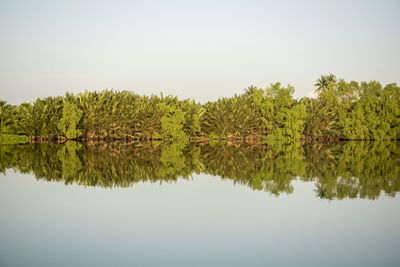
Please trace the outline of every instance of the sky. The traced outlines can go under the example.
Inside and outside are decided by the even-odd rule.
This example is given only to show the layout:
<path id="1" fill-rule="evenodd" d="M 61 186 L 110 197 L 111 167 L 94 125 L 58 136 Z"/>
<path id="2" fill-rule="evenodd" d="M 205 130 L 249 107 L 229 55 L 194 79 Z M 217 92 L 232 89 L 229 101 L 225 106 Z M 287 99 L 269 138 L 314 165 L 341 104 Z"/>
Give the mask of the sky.
<path id="1" fill-rule="evenodd" d="M 383 83 L 400 83 L 400 1 L 188 1 L 10 1 L 0 0 L 0 98 L 11 104 L 33 101 L 37 98 L 104 89 L 131 90 L 139 94 L 153 94 L 176 95 L 180 98 L 191 98 L 202 103 L 242 93 L 244 89 L 251 85 L 264 88 L 275 82 L 295 86 L 295 98 L 313 95 L 315 81 L 320 75 L 332 73 L 346 80 L 366 81 L 377 80 Z"/>

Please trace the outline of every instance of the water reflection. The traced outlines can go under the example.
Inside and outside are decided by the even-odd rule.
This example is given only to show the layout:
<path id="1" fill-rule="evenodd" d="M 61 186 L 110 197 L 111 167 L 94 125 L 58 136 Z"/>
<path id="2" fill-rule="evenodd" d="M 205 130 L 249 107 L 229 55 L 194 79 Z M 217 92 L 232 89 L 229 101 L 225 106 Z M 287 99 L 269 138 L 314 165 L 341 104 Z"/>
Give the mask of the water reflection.
<path id="1" fill-rule="evenodd" d="M 250 146 L 245 144 L 234 144 L 218 143 L 213 145 L 195 144 L 188 145 L 179 143 L 145 143 L 137 144 L 115 143 L 93 143 L 83 144 L 75 142 L 68 142 L 64 144 L 43 144 L 9 145 L 0 146 L 0 171 L 4 173 L 7 168 L 12 168 L 22 173 L 33 173 L 38 179 L 90 186 L 113 187 L 127 187 L 139 182 L 175 182 L 178 178 L 187 179 L 194 173 L 205 173 L 221 177 L 249 187 L 254 190 L 263 190 L 275 195 L 293 192 L 292 180 L 298 179 L 315 183 L 316 196 L 325 199 L 362 198 L 375 199 L 383 192 L 393 197 L 400 189 L 400 144 L 395 142 L 352 142 L 329 144 L 302 145 L 298 143 L 284 144 L 274 144 Z"/>

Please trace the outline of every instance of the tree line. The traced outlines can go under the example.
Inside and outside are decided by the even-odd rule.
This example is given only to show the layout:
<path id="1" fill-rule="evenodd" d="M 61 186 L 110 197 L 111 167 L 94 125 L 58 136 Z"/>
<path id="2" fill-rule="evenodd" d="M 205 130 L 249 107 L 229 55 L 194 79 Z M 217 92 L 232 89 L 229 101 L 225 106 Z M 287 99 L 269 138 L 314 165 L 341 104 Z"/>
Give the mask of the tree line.
<path id="1" fill-rule="evenodd" d="M 0 100 L 0 134 L 26 135 L 32 140 L 57 140 L 62 141 L 70 139 L 105 140 L 190 140 L 218 139 L 237 140 L 306 140 L 310 141 L 323 140 L 400 140 L 400 88 L 395 83 L 384 86 L 377 81 L 365 82 L 346 81 L 331 74 L 321 76 L 316 83 L 316 98 L 305 97 L 298 100 L 293 97 L 294 88 L 289 85 L 285 87 L 278 83 L 272 84 L 264 89 L 251 86 L 244 90 L 244 93 L 201 104 L 189 99 L 180 100 L 176 97 L 163 95 L 141 96 L 129 91 L 119 91 L 107 90 L 99 92 L 86 92 L 75 95 L 68 93 L 62 97 L 50 97 L 19 105 L 10 105 Z"/>

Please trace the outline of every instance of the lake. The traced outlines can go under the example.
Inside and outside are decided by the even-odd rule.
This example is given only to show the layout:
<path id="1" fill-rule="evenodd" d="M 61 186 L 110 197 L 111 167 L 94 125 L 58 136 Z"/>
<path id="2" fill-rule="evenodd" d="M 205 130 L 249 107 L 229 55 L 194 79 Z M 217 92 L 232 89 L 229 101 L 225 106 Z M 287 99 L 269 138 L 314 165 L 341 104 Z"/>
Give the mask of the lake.
<path id="1" fill-rule="evenodd" d="M 400 142 L 351 142 L 302 145 L 298 143 L 255 145 L 224 143 L 186 145 L 177 143 L 86 143 L 68 142 L 64 144 L 0 145 L 0 266 L 400 266 L 400 200 L 398 194 L 400 190 Z"/>

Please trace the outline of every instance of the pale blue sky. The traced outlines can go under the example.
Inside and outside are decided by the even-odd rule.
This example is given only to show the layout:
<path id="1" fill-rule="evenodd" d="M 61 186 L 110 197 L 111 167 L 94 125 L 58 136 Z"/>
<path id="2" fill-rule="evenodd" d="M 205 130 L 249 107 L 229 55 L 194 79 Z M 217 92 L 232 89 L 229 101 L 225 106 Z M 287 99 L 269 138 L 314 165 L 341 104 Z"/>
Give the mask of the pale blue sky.
<path id="1" fill-rule="evenodd" d="M 77 93 L 86 90 L 100 90 L 105 88 L 128 89 L 141 94 L 163 93 L 177 95 L 181 98 L 191 98 L 203 102 L 240 93 L 250 85 L 264 87 L 273 82 L 289 83 L 296 88 L 295 97 L 305 96 L 314 90 L 313 83 L 322 74 L 332 73 L 347 80 L 378 80 L 385 84 L 400 81 L 400 1 L 71 1 L 0 1 L 0 98 L 14 104 L 33 100 L 38 97 L 64 95 L 67 91 Z"/>

